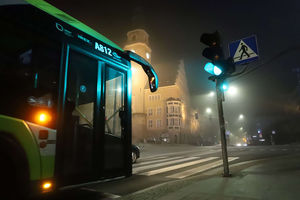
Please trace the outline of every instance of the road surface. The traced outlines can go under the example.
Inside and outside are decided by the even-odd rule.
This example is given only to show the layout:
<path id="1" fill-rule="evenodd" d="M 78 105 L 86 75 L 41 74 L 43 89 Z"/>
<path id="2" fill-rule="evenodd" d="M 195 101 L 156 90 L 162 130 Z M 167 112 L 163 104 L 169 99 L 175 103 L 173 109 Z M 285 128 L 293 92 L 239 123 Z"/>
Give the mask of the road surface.
<path id="1" fill-rule="evenodd" d="M 90 199 L 112 199 L 141 191 L 147 188 L 159 185 L 168 182 L 176 180 L 183 180 L 194 176 L 205 175 L 210 172 L 213 176 L 213 169 L 222 168 L 221 146 L 213 146 L 207 147 L 184 145 L 151 145 L 147 144 L 142 146 L 141 157 L 133 167 L 133 176 L 129 178 L 121 180 L 96 185 L 85 188 L 78 193 L 74 192 L 69 192 L 67 195 L 60 199 L 76 195 L 73 199 L 82 199 L 90 194 L 92 194 Z M 232 166 L 237 166 L 244 163 L 260 160 L 269 159 L 273 157 L 278 157 L 287 155 L 300 154 L 300 145 L 275 145 L 273 146 L 258 146 L 236 147 L 228 147 L 229 164 Z M 91 191 L 97 191 L 95 194 Z"/>

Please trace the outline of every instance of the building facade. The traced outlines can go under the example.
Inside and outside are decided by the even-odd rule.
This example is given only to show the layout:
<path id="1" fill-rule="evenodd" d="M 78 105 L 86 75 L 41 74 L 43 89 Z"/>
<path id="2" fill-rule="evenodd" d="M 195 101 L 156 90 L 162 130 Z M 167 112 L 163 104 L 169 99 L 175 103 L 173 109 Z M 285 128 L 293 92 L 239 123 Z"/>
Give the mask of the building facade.
<path id="1" fill-rule="evenodd" d="M 137 63 L 133 62 L 131 63 L 132 69 L 131 67 L 132 75 L 132 128 L 133 142 L 137 142 L 147 137 L 146 130 L 146 115 L 144 103 L 144 89 L 147 83 L 147 77 L 142 69 Z M 151 64 L 151 49 L 149 43 L 149 35 L 145 30 L 141 29 L 138 29 L 127 32 L 127 41 L 124 47 L 125 50 L 129 50 L 136 53 L 141 56 L 145 59 Z"/>
<path id="2" fill-rule="evenodd" d="M 162 68 L 166 69 L 165 65 L 158 66 L 154 66 L 156 71 L 158 72 L 159 86 L 158 90 L 154 93 L 150 93 L 147 82 L 147 78 L 142 69 L 142 68 L 135 63 L 132 63 L 132 128 L 133 142 L 150 141 L 159 141 L 177 143 L 184 142 L 187 134 L 191 134 L 193 130 L 193 117 L 190 111 L 190 102 L 185 70 L 184 61 L 180 60 L 172 69 L 172 73 L 169 71 L 159 74 Z M 127 41 L 124 49 L 132 51 L 138 54 L 151 63 L 151 53 L 152 51 L 149 44 L 149 35 L 144 29 L 137 29 L 127 32 Z M 164 76 L 161 74 L 166 74 L 171 76 Z"/>
<path id="3" fill-rule="evenodd" d="M 146 122 L 147 120 L 147 127 L 148 137 L 153 137 L 157 140 L 161 140 L 166 142 L 177 143 L 181 143 L 186 142 L 187 135 L 191 134 L 192 128 L 192 119 L 190 115 L 190 102 L 184 64 L 183 60 L 180 60 L 177 68 L 173 68 L 176 70 L 176 79 L 172 80 L 160 80 L 160 85 L 156 93 L 152 93 L 145 89 L 145 106 L 147 113 Z"/>

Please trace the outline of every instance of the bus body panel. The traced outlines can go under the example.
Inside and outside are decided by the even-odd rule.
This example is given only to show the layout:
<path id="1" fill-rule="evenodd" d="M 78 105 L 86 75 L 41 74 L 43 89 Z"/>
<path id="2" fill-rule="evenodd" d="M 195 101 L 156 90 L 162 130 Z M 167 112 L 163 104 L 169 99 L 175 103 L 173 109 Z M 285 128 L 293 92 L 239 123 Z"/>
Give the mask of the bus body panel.
<path id="1" fill-rule="evenodd" d="M 42 179 L 53 178 L 54 174 L 55 159 L 55 155 L 51 155 L 53 156 L 41 156 L 41 177 Z"/>
<path id="2" fill-rule="evenodd" d="M 83 32 L 87 33 L 99 40 L 121 51 L 123 51 L 124 50 L 117 45 L 104 36 L 94 30 L 76 19 L 60 10 L 48 3 L 42 0 L 24 0 L 35 7 L 40 9 L 49 14 L 78 29 Z"/>
<path id="3" fill-rule="evenodd" d="M 23 5 L 3 7 L 1 14 L 1 20 L 16 28 L 25 29 L 31 34 L 40 35 L 47 40 L 55 42 L 55 49 L 50 49 L 58 52 L 56 47 L 61 47 L 61 56 L 56 56 L 59 60 L 60 64 L 56 64 L 59 70 L 57 85 L 58 90 L 57 105 L 55 112 L 57 112 L 55 125 L 47 128 L 39 125 L 35 122 L 18 116 L 10 117 L 0 114 L 0 132 L 7 133 L 11 135 L 22 147 L 27 157 L 30 177 L 32 188 L 36 189 L 37 193 L 42 193 L 41 185 L 44 181 L 51 180 L 55 187 L 69 186 L 76 185 L 76 182 L 70 182 L 66 185 L 60 181 L 65 178 L 62 172 L 64 169 L 62 164 L 66 161 L 67 156 L 63 156 L 66 145 L 63 141 L 70 141 L 71 138 L 62 139 L 67 134 L 63 128 L 66 109 L 66 97 L 68 78 L 70 73 L 69 69 L 74 69 L 74 75 L 77 69 L 75 65 L 70 64 L 70 54 L 74 57 L 79 53 L 82 58 L 89 60 L 93 60 L 97 62 L 98 74 L 93 84 L 97 86 L 97 91 L 96 95 L 91 102 L 98 106 L 98 110 L 94 109 L 95 125 L 92 129 L 98 131 L 99 136 L 93 136 L 93 145 L 97 143 L 99 146 L 92 150 L 92 171 L 93 173 L 89 180 L 84 180 L 83 184 L 99 180 L 114 178 L 118 176 L 123 177 L 132 175 L 131 150 L 131 105 L 132 85 L 131 81 L 132 77 L 130 60 L 121 48 L 94 30 L 42 0 L 24 0 L 32 6 Z M 120 108 L 118 117 L 120 117 L 120 111 L 125 112 L 126 117 L 123 123 L 118 122 L 121 134 L 116 137 L 105 133 L 106 115 L 111 113 L 106 112 L 107 101 L 109 103 L 111 99 L 116 101 L 116 97 L 108 99 L 110 93 L 106 93 L 115 81 L 111 80 L 121 80 L 124 91 L 120 98 L 125 109 Z M 123 164 L 115 166 L 118 157 L 113 157 L 113 151 L 118 148 L 122 151 L 114 151 L 115 155 L 123 156 Z M 40 130 L 47 130 L 49 133 L 49 138 L 41 140 L 39 136 Z M 87 129 L 83 126 L 76 129 L 86 133 Z M 70 161 L 70 170 L 75 169 L 77 165 L 73 165 Z M 78 120 L 73 123 L 81 123 L 77 115 Z M 22 86 L 15 91 L 22 91 Z M 88 165 L 84 161 L 81 166 Z M 85 93 L 86 87 L 80 92 Z M 119 88 L 114 88 L 114 91 L 119 91 Z M 45 67 L 42 62 L 38 65 Z M 35 49 L 33 49 L 32 54 L 35 55 Z M 94 159 L 101 156 L 104 158 L 98 159 Z M 24 106 L 20 111 L 24 112 Z M 77 72 L 81 72 L 80 67 Z M 83 73 L 79 73 L 81 78 Z M 25 117 L 30 116 L 25 113 Z M 83 149 L 77 148 L 82 152 Z M 94 130 L 92 134 L 97 133 Z M 69 171 L 66 167 L 65 171 Z M 114 145 L 115 149 L 111 148 Z"/>
<path id="4" fill-rule="evenodd" d="M 30 180 L 39 180 L 41 177 L 41 162 L 39 148 L 36 142 L 35 138 L 32 134 L 28 126 L 25 122 L 25 121 L 10 117 L 6 116 L 0 115 L 0 132 L 3 132 L 10 135 L 11 136 L 16 139 L 17 142 L 21 145 L 25 152 L 27 157 L 29 168 Z"/>

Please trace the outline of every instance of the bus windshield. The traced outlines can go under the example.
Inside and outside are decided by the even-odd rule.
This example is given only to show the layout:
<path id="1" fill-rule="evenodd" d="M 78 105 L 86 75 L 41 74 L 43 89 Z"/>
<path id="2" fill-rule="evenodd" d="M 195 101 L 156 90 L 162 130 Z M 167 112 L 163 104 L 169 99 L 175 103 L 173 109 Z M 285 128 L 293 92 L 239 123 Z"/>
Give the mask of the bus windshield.
<path id="1" fill-rule="evenodd" d="M 0 110 L 2 114 L 14 117 L 39 124 L 47 127 L 54 128 L 55 124 L 55 113 L 57 101 L 58 79 L 60 54 L 58 45 L 48 39 L 42 37 L 42 36 L 31 31 L 27 31 L 20 26 L 17 28 L 13 25 L 1 21 L 1 27 L 7 31 L 3 32 L 2 31 L 0 51 L 0 80 L 1 86 Z"/>

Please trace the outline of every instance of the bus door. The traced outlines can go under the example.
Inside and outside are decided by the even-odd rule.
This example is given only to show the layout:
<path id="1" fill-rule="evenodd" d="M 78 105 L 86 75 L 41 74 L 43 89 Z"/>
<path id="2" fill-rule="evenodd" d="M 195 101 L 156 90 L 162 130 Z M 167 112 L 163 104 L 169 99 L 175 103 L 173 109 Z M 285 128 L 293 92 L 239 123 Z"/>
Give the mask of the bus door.
<path id="1" fill-rule="evenodd" d="M 128 148 L 126 148 L 126 142 L 131 135 L 129 133 L 126 129 L 126 116 L 127 118 L 126 105 L 127 89 L 126 85 L 127 77 L 125 72 L 117 68 L 107 64 L 105 64 L 105 80 L 104 86 L 105 90 L 104 99 L 105 116 L 104 147 L 104 177 L 112 177 L 124 175 L 125 170 L 128 165 Z"/>
<path id="2" fill-rule="evenodd" d="M 126 81 L 126 74 L 113 66 L 111 66 L 91 55 L 89 56 L 81 52 L 70 48 L 67 58 L 65 93 L 64 99 L 65 103 L 62 131 L 62 135 L 60 141 L 60 154 L 59 175 L 62 180 L 62 185 L 67 185 L 88 182 L 106 178 L 112 178 L 123 175 L 128 166 L 128 145 L 125 139 L 132 136 L 125 134 L 125 107 L 127 94 L 125 85 Z"/>
<path id="3" fill-rule="evenodd" d="M 58 139 L 60 138 L 59 147 L 59 168 L 58 173 L 62 179 L 63 185 L 67 185 L 87 182 L 97 178 L 95 171 L 95 163 L 97 163 L 95 155 L 96 128 L 97 110 L 97 95 L 98 79 L 99 65 L 98 60 L 70 48 L 66 57 L 66 70 L 64 91 L 65 95 L 64 100 L 65 104 L 64 105 L 63 122 L 61 134 Z"/>

